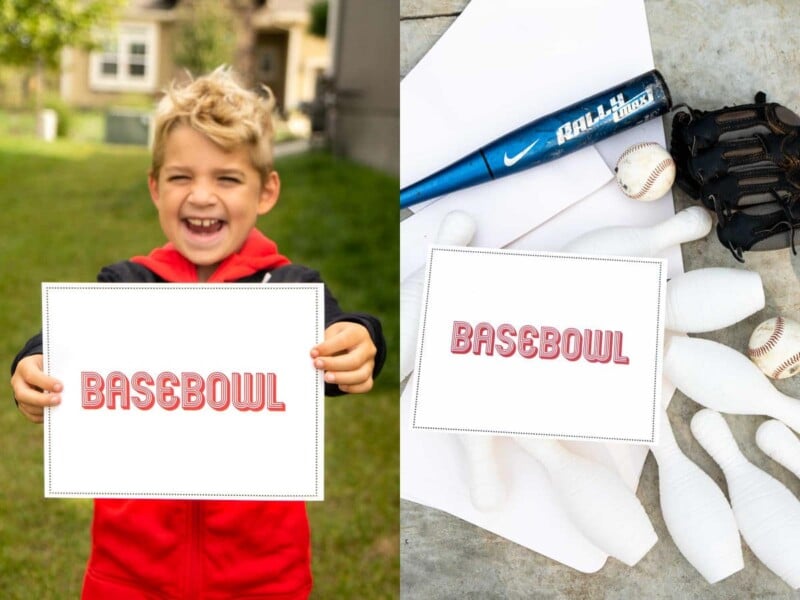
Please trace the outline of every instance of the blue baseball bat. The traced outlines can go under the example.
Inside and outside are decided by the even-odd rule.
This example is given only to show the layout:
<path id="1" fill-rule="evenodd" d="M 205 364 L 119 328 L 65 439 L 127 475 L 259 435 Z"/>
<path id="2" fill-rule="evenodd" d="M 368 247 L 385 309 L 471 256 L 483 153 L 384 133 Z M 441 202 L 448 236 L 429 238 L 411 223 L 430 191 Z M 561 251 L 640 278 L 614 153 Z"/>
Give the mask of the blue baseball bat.
<path id="1" fill-rule="evenodd" d="M 656 69 L 641 75 L 526 124 L 484 146 L 446 167 L 400 191 L 400 207 L 403 208 L 460 189 L 509 175 L 556 159 L 607 138 L 669 111 L 671 107 L 671 97 L 664 79 Z"/>

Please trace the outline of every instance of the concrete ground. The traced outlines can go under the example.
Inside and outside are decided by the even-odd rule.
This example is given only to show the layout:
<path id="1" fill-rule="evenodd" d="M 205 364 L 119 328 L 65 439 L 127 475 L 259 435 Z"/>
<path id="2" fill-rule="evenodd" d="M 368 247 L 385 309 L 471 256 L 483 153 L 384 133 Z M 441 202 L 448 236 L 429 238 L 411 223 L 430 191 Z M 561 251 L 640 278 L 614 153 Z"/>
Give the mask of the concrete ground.
<path id="1" fill-rule="evenodd" d="M 660 538 L 655 547 L 633 569 L 612 558 L 595 574 L 585 575 L 444 513 L 407 501 L 401 501 L 401 597 L 410 599 L 481 598 L 599 599 L 603 598 L 692 599 L 770 598 L 783 599 L 800 597 L 766 567 L 743 544 L 745 568 L 721 582 L 710 586 L 679 553 L 664 525 L 659 506 L 657 468 L 652 455 L 647 458 L 638 493 Z M 755 91 L 764 90 L 768 97 L 800 113 L 800 13 L 792 0 L 645 0 L 656 68 L 663 73 L 676 102 L 707 110 L 752 101 Z M 753 269 L 761 275 L 766 293 L 766 308 L 743 322 L 703 336 L 743 351 L 753 329 L 760 321 L 779 315 L 800 320 L 800 259 L 787 250 L 746 254 L 746 265 L 738 264 L 712 233 L 707 238 L 681 247 L 686 270 L 715 266 Z M 405 76 L 465 7 L 469 0 L 401 0 L 401 76 Z M 721 471 L 693 438 L 687 425 L 699 406 L 679 392 L 674 397 L 668 413 L 678 441 L 685 453 L 727 490 Z M 747 458 L 774 476 L 800 497 L 800 481 L 761 452 L 754 443 L 754 433 L 765 417 L 724 415 Z M 800 376 L 775 383 L 780 390 L 800 399 Z M 696 203 L 676 188 L 674 192 L 676 211 Z"/>

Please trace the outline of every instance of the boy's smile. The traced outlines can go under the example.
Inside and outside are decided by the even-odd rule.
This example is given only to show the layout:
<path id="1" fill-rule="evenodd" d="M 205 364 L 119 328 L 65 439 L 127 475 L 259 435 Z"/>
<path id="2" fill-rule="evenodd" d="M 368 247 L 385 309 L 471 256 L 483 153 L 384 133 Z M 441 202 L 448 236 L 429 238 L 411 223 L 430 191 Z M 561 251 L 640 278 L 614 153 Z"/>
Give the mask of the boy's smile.
<path id="1" fill-rule="evenodd" d="M 277 173 L 273 170 L 263 182 L 259 173 L 252 164 L 247 146 L 239 146 L 229 152 L 216 145 L 209 138 L 186 125 L 178 125 L 169 133 L 164 146 L 164 162 L 157 178 L 150 176 L 149 185 L 151 196 L 158 211 L 160 224 L 167 238 L 183 256 L 196 265 L 199 281 L 206 281 L 223 260 L 240 249 L 259 216 L 267 213 L 277 202 L 280 186 Z"/>

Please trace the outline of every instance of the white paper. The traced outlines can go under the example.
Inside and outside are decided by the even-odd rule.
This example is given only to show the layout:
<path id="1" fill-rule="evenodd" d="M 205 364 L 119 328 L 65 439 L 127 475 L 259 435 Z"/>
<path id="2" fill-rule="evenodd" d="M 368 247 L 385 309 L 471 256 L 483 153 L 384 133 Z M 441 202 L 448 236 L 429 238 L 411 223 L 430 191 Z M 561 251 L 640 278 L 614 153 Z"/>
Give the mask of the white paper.
<path id="1" fill-rule="evenodd" d="M 464 456 L 457 434 L 412 430 L 411 419 L 413 401 L 412 392 L 415 383 L 413 375 L 401 398 L 401 474 L 400 493 L 403 498 L 444 511 L 544 555 L 566 563 L 577 570 L 588 573 L 597 571 L 604 565 L 607 556 L 582 535 L 565 512 L 550 483 L 547 473 L 538 461 L 519 447 L 511 438 L 495 437 L 499 475 L 508 487 L 508 501 L 495 511 L 480 511 L 471 504 Z"/>
<path id="2" fill-rule="evenodd" d="M 451 514 L 586 574 L 596 572 L 605 564 L 607 556 L 582 535 L 567 515 L 549 480 L 549 476 L 540 463 L 520 448 L 511 437 L 494 437 L 499 475 L 508 488 L 508 500 L 495 511 L 480 511 L 471 504 L 464 456 L 458 434 L 429 432 L 411 429 L 411 420 L 415 379 L 412 375 L 401 397 L 401 497 Z M 588 459 L 618 471 L 624 480 L 638 479 L 648 450 L 640 446 L 586 442 L 564 442 L 565 447 Z M 669 399 L 676 389 L 666 380 L 662 380 L 662 394 Z"/>
<path id="3" fill-rule="evenodd" d="M 449 37 L 458 25 L 487 41 L 479 49 L 489 55 L 497 45 L 539 43 L 533 59 L 543 61 L 556 79 L 533 95 L 544 98 L 571 89 L 574 81 L 593 81 L 595 88 L 584 90 L 583 97 L 654 68 L 643 0 L 620 0 L 613 5 L 587 0 L 567 0 L 555 3 L 472 0 L 459 18 L 431 51 L 446 52 L 449 59 L 437 63 L 440 72 L 425 77 L 433 96 L 443 93 L 443 88 L 450 68 L 459 68 L 460 57 L 475 50 L 468 36 Z M 570 529 L 561 509 L 552 498 L 547 478 L 535 460 L 518 451 L 510 439 L 500 445 L 498 455 L 512 483 L 507 504 L 498 511 L 483 513 L 472 507 L 463 477 L 464 463 L 454 434 L 435 435 L 410 429 L 409 408 L 413 377 L 403 393 L 401 447 L 401 497 L 443 510 L 583 572 L 593 572 L 602 567 L 606 556 Z M 558 250 L 586 231 L 613 225 L 650 226 L 674 214 L 672 194 L 649 204 L 627 199 L 612 181 L 579 202 L 573 204 L 518 239 L 496 245 L 529 250 Z M 648 450 L 644 446 L 565 441 L 567 448 L 616 469 L 629 487 L 635 491 Z M 662 119 L 657 119 L 602 141 L 595 146 L 610 170 L 623 150 L 636 142 L 655 141 L 666 147 Z M 459 147 L 440 150 L 430 135 L 431 150 L 421 146 L 421 163 L 437 158 L 440 168 L 459 155 Z M 531 95 L 511 98 L 511 105 L 502 105 L 492 114 L 475 120 L 476 124 L 503 118 L 511 109 L 525 107 Z M 503 102 L 509 98 L 499 96 L 496 80 L 491 84 L 475 79 L 475 88 L 463 101 L 469 103 L 473 93 L 487 92 L 495 98 L 482 97 L 484 102 Z M 680 249 L 677 245 L 661 255 L 668 260 L 668 277 L 684 271 Z M 432 130 L 450 125 L 448 111 L 438 111 L 425 126 Z M 500 210 L 494 219 L 478 218 L 478 230 L 494 227 L 504 214 Z M 515 81 L 532 72 L 524 64 L 506 77 Z M 433 240 L 439 221 L 427 225 L 425 247 Z M 663 380 L 662 391 L 666 406 L 675 388 Z M 401 257 L 418 248 L 410 248 L 401 235 Z M 423 172 L 402 171 L 408 183 Z M 403 277 L 414 269 L 401 261 Z M 404 109 L 401 129 L 411 126 Z M 566 104 L 561 97 L 550 109 Z M 408 159 L 401 146 L 402 163 Z M 500 180 L 484 186 L 491 190 Z M 406 98 L 401 84 L 401 102 Z M 416 68 L 405 79 L 415 76 Z"/>
<path id="4" fill-rule="evenodd" d="M 515 128 L 654 68 L 642 0 L 624 0 L 612 6 L 590 0 L 570 0 L 566 2 L 529 2 L 525 0 L 472 0 L 444 35 L 401 82 L 401 187 L 417 181 Z M 612 176 L 594 149 L 588 148 L 559 160 L 472 189 L 454 192 L 428 205 L 401 224 L 401 280 L 425 263 L 426 238 L 445 213 L 458 207 L 471 213 L 479 223 L 478 246 L 502 247 L 605 184 Z M 438 212 L 424 220 L 418 218 L 436 206 Z"/>
<path id="5" fill-rule="evenodd" d="M 425 430 L 649 444 L 657 443 L 664 322 L 663 317 L 666 277 L 664 259 L 608 258 L 568 254 L 435 246 L 430 250 L 421 318 L 412 427 Z M 483 274 L 480 280 L 470 276 L 475 271 Z"/>
<path id="6" fill-rule="evenodd" d="M 458 191 L 426 204 L 423 210 L 400 222 L 400 234 L 403 251 L 401 255 L 401 280 L 424 265 L 427 248 L 434 240 L 438 225 L 449 212 L 458 209 L 469 214 L 480 224 L 472 244 L 483 247 L 500 247 L 512 241 L 611 180 L 612 174 L 594 148 L 590 147 L 553 162 L 484 184 Z"/>
<path id="7" fill-rule="evenodd" d="M 324 475 L 324 390 L 320 371 L 314 368 L 308 353 L 322 338 L 324 317 L 323 284 L 44 284 L 42 288 L 45 371 L 63 381 L 62 403 L 45 411 L 45 497 L 101 497 L 296 500 L 323 500 Z M 224 382 L 188 395 L 183 373 L 194 373 L 205 381 L 214 373 L 221 373 L 230 384 L 228 397 L 223 395 Z M 246 386 L 245 374 L 263 375 L 264 396 L 251 395 L 253 410 L 243 410 L 246 397 L 233 392 Z M 151 383 L 121 393 L 121 377 L 109 378 L 114 371 L 132 383 L 136 373 L 148 373 Z M 160 373 L 174 373 L 180 382 L 159 398 L 157 382 Z M 81 374 L 96 373 L 104 379 L 103 390 Z M 274 377 L 274 396 L 269 391 L 269 373 Z"/>

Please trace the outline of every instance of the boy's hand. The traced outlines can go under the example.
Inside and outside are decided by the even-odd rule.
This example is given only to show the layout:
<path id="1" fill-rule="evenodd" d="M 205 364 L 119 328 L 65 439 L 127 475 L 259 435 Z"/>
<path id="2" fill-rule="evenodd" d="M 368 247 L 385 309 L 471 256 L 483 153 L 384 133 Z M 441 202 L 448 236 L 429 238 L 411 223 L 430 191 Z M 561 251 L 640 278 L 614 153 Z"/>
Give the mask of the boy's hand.
<path id="1" fill-rule="evenodd" d="M 35 423 L 42 423 L 44 407 L 58 405 L 61 400 L 59 393 L 64 388 L 60 381 L 43 373 L 43 358 L 41 354 L 27 356 L 19 362 L 11 380 L 14 395 L 20 410 L 29 420 Z"/>
<path id="2" fill-rule="evenodd" d="M 324 341 L 311 349 L 311 356 L 314 360 L 314 367 L 325 370 L 324 381 L 337 384 L 340 390 L 349 393 L 361 393 L 369 391 L 373 384 L 372 375 L 374 367 L 374 360 L 377 350 L 366 328 L 360 324 L 342 321 L 330 325 L 324 332 Z"/>

